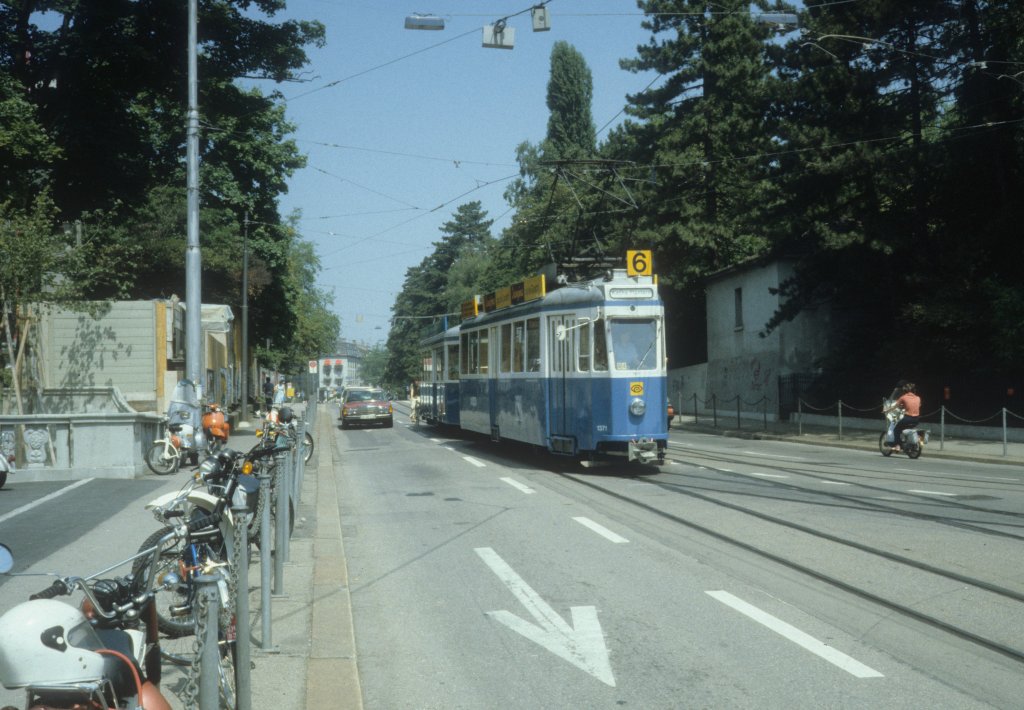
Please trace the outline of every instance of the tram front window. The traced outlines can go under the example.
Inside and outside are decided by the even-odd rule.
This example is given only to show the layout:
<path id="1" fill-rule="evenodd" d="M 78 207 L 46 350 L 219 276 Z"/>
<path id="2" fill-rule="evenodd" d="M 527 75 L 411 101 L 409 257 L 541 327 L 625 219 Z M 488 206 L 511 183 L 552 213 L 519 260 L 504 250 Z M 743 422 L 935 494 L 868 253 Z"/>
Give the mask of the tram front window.
<path id="1" fill-rule="evenodd" d="M 617 370 L 649 370 L 656 369 L 658 360 L 657 333 L 657 324 L 655 319 L 636 319 L 624 320 L 610 320 L 610 330 L 613 359 Z"/>

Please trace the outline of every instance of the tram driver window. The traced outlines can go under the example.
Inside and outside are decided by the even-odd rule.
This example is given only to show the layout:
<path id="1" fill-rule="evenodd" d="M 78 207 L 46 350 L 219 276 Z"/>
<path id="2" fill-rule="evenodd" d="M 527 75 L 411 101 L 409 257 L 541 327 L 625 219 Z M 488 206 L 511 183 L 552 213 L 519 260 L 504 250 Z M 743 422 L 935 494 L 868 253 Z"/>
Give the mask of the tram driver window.
<path id="1" fill-rule="evenodd" d="M 540 372 L 540 322 L 539 318 L 531 318 L 526 321 L 526 351 L 528 370 L 531 372 Z"/>
<path id="2" fill-rule="evenodd" d="M 608 360 L 605 321 L 602 319 L 597 319 L 594 323 L 593 339 L 594 355 L 593 369 L 596 371 L 608 371 Z"/>
<path id="3" fill-rule="evenodd" d="M 610 328 L 614 361 L 617 370 L 649 370 L 656 369 L 658 365 L 658 332 L 656 320 L 649 319 L 616 319 L 611 322 Z"/>

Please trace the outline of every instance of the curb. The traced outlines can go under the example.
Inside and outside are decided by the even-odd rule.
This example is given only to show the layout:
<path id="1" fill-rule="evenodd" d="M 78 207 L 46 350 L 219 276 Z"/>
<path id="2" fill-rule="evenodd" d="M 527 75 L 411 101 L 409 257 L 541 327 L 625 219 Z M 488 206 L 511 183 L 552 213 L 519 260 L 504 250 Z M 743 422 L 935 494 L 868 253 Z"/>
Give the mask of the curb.
<path id="1" fill-rule="evenodd" d="M 321 411 L 318 418 L 318 439 L 322 444 L 319 453 L 316 482 L 316 525 L 313 546 L 313 566 L 310 652 L 306 674 L 306 710 L 320 710 L 327 707 L 349 710 L 362 710 L 362 694 L 359 680 L 347 569 L 341 530 L 338 483 L 334 468 L 341 464 L 331 426 L 332 421 L 327 411 Z"/>

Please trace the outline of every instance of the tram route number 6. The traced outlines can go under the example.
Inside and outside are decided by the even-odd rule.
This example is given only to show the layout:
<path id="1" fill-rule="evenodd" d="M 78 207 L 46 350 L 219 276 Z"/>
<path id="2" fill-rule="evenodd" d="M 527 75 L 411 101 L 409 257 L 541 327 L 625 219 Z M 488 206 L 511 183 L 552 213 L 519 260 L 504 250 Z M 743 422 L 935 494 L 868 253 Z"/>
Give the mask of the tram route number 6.
<path id="1" fill-rule="evenodd" d="M 627 276 L 650 276 L 653 272 L 652 254 L 651 250 L 627 250 Z"/>

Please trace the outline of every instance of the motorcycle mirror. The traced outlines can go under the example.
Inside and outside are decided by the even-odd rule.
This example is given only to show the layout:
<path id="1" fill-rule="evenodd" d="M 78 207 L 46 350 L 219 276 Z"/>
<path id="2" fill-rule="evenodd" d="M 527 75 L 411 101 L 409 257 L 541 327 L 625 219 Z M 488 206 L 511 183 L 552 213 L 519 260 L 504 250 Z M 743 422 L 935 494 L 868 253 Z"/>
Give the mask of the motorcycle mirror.
<path id="1" fill-rule="evenodd" d="M 7 574 L 13 567 L 14 560 L 12 552 L 7 546 L 0 543 L 0 574 Z"/>

